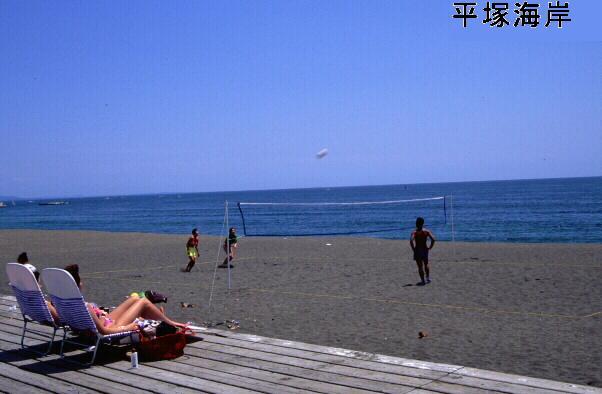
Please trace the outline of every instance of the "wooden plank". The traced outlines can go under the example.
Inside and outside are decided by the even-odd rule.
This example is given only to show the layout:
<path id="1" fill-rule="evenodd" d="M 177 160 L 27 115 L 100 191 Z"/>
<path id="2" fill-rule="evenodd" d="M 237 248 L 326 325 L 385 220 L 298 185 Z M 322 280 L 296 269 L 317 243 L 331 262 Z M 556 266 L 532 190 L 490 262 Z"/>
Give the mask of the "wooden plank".
<path id="1" fill-rule="evenodd" d="M 19 308 L 19 305 L 16 299 L 14 300 L 6 300 L 2 299 L 1 301 L 0 299 L 0 306 L 5 307 L 12 307 L 17 306 L 15 307 Z"/>
<path id="2" fill-rule="evenodd" d="M 122 363 L 121 368 L 113 366 L 116 363 L 112 363 L 110 368 L 103 366 L 96 365 L 92 368 L 83 368 L 77 371 L 97 378 L 105 379 L 110 382 L 123 383 L 132 387 L 134 392 L 139 392 L 140 388 L 156 392 L 193 393 L 199 393 L 198 389 L 193 390 L 165 382 L 155 380 L 135 378 L 129 371 L 129 363 Z M 73 367 L 73 365 L 61 360 L 57 355 L 50 355 L 40 359 L 46 362 L 54 361 L 58 367 Z M 23 352 L 22 358 L 29 360 L 30 352 Z M 6 342 L 0 342 L 0 349 L 6 348 Z M 0 331 L 0 341 L 3 341 L 2 336 L 3 331 Z M 10 345 L 17 347 L 16 341 Z M 6 327 L 0 326 L 1 329 L 6 329 Z"/>
<path id="3" fill-rule="evenodd" d="M 208 333 L 216 333 L 221 336 L 205 335 L 207 342 L 220 343 L 226 343 L 222 340 L 237 339 L 251 343 L 268 343 L 283 347 L 290 345 L 296 349 L 307 349 L 313 351 L 318 351 L 322 348 L 326 349 L 326 354 L 337 354 L 343 357 L 377 360 L 382 363 L 390 363 L 407 367 L 424 368 L 434 371 L 444 371 L 455 372 L 461 375 L 479 377 L 484 379 L 509 383 L 522 384 L 536 388 L 579 394 L 602 393 L 602 389 L 586 386 L 548 380 L 501 373 L 445 364 L 430 363 L 393 357 L 383 356 L 372 357 L 370 353 L 356 352 L 344 349 L 332 348 L 325 348 L 320 346 L 269 338 L 264 338 L 246 334 L 234 333 L 218 330 L 208 330 Z M 437 376 L 432 379 L 437 381 Z M 269 349 L 265 348 L 263 350 L 269 351 Z"/>
<path id="4" fill-rule="evenodd" d="M 222 330 L 212 329 L 207 329 L 206 332 L 212 334 L 217 334 L 232 339 L 250 342 L 260 343 L 315 352 L 329 354 L 367 361 L 372 361 L 380 363 L 397 365 L 402 366 L 446 373 L 450 373 L 462 367 L 463 366 L 440 363 L 429 362 L 377 354 L 340 348 L 316 345 L 274 338 L 263 337 L 250 334 L 245 334 Z"/>
<path id="5" fill-rule="evenodd" d="M 118 362 L 107 365 L 111 368 L 119 370 L 138 376 L 138 379 L 143 378 L 153 379 L 173 385 L 184 386 L 183 391 L 190 391 L 189 388 L 198 393 L 201 387 L 210 389 L 211 392 L 220 392 L 225 393 L 229 392 L 240 393 L 245 393 L 249 391 L 226 385 L 221 384 L 217 384 L 209 380 L 193 379 L 191 385 L 191 380 L 189 376 L 160 371 L 156 368 L 142 366 L 138 369 L 129 369 L 129 363 L 123 362 Z M 11 334 L 6 333 L 7 327 L 4 325 L 0 325 L 0 341 L 11 341 L 14 346 L 17 342 L 16 336 L 10 337 Z M 52 356 L 47 356 L 43 360 L 50 360 Z M 4 342 L 0 342 L 0 348 L 1 350 Z M 96 364 L 93 369 L 100 368 Z M 90 372 L 93 368 L 85 370 Z M 134 379 L 134 385 L 138 380 Z M 35 341 L 33 343 L 41 343 Z"/>
<path id="6" fill-rule="evenodd" d="M 67 383 L 73 382 L 77 382 L 79 392 L 96 392 L 100 391 L 108 393 L 130 393 L 135 394 L 141 392 L 138 388 L 130 386 L 111 380 L 107 380 L 84 372 L 85 368 L 74 365 L 61 360 L 58 355 L 51 355 L 38 359 L 31 356 L 31 353 L 21 351 L 8 353 L 6 350 L 14 350 L 15 343 L 6 340 L 7 335 L 0 332 L 0 350 L 4 350 L 0 355 L 0 361 L 5 362 L 24 370 L 37 374 L 46 376 L 50 375 L 54 378 Z"/>
<path id="7" fill-rule="evenodd" d="M 259 361 L 250 359 L 249 363 L 224 362 L 210 358 L 204 358 L 205 352 L 201 352 L 197 349 L 191 349 L 186 352 L 188 357 L 184 358 L 179 362 L 199 368 L 206 369 L 217 369 L 226 372 L 238 375 L 272 382 L 273 383 L 286 385 L 299 391 L 302 390 L 323 393 L 369 393 L 379 390 L 367 390 L 351 385 L 346 385 L 340 380 L 323 381 L 314 380 L 296 375 L 284 373 L 276 368 L 259 368 L 253 364 Z M 403 392 L 400 386 L 395 386 L 397 391 L 387 391 L 390 392 Z M 336 381 L 338 384 L 331 384 L 332 381 Z M 412 390 L 408 386 L 406 392 Z M 270 367 L 276 366 L 278 364 L 272 364 Z"/>
<path id="8" fill-rule="evenodd" d="M 40 352 L 45 352 L 50 341 L 51 330 L 47 333 L 42 332 L 41 334 L 34 332 L 29 332 L 29 324 L 28 327 L 28 331 L 24 341 L 25 346 L 33 346 L 38 348 L 33 350 Z M 20 349 L 20 340 L 22 332 L 22 327 L 15 326 L 6 324 L 0 324 L 0 333 L 10 334 L 15 336 L 15 343 L 18 344 L 17 348 Z M 55 337 L 53 349 L 56 351 L 60 345 L 60 341 Z"/>
<path id="9" fill-rule="evenodd" d="M 5 317 L 11 319 L 17 319 L 21 321 L 22 323 L 22 316 L 21 312 L 17 309 L 18 310 L 9 310 L 8 307 L 4 306 L 0 306 L 0 317 Z"/>
<path id="10" fill-rule="evenodd" d="M 420 388 L 421 392 L 423 390 L 429 393 L 438 392 L 436 393 L 455 394 L 477 394 L 502 393 L 502 392 L 489 389 L 485 390 L 481 388 L 469 387 L 470 386 L 458 385 L 439 381 L 435 381 Z M 416 391 L 413 391 L 412 394 L 416 394 Z"/>
<path id="11" fill-rule="evenodd" d="M 80 370 L 80 372 L 88 374 L 109 380 L 121 382 L 130 386 L 134 387 L 139 391 L 144 390 L 148 392 L 163 393 L 186 394 L 198 394 L 200 390 L 195 390 L 188 388 L 182 387 L 169 383 L 152 379 L 147 379 L 134 376 L 129 372 L 129 364 L 126 362 L 127 367 L 123 365 L 122 369 L 116 368 L 108 368 L 105 366 L 101 367 L 96 365 L 92 368 Z"/>
<path id="12" fill-rule="evenodd" d="M 154 379 L 175 384 L 197 390 L 201 390 L 205 392 L 216 393 L 222 393 L 243 394 L 257 392 L 252 390 L 238 387 L 239 386 L 217 383 L 213 381 L 178 373 L 171 372 L 157 367 L 142 365 L 137 369 L 130 369 L 129 372 L 141 377 Z"/>
<path id="13" fill-rule="evenodd" d="M 94 365 L 96 367 L 88 369 L 81 369 L 80 372 L 106 379 L 124 383 L 136 387 L 150 391 L 157 392 L 191 393 L 198 393 L 198 391 L 185 388 L 154 380 L 149 380 L 133 379 L 131 375 L 126 371 L 121 370 L 114 368 L 108 368 L 105 366 Z M 6 332 L 10 330 L 6 325 L 0 325 L 0 331 Z M 15 349 L 20 348 L 15 344 Z M 27 339 L 31 340 L 32 336 Z M 46 358 L 41 359 L 46 361 Z"/>
<path id="14" fill-rule="evenodd" d="M 192 377 L 210 380 L 220 383 L 232 385 L 245 389 L 275 394 L 282 393 L 307 393 L 310 391 L 296 389 L 283 385 L 261 380 L 244 377 L 239 374 L 223 372 L 216 369 L 209 370 L 198 368 L 194 366 L 172 361 L 160 361 L 149 364 L 154 367 L 168 371 L 177 372 Z"/>
<path id="15" fill-rule="evenodd" d="M 16 300 L 7 300 L 0 297 L 0 305 L 9 306 L 11 306 L 16 305 L 18 308 L 18 304 Z"/>
<path id="16" fill-rule="evenodd" d="M 358 385 L 367 389 L 373 390 L 379 386 L 380 386 L 380 390 L 387 388 L 394 392 L 402 392 L 411 390 L 413 386 L 405 385 L 405 386 L 397 384 L 388 386 L 374 379 L 370 382 L 360 383 L 360 379 L 355 378 L 354 384 Z M 324 366 L 324 364 L 319 362 L 314 363 L 316 368 L 320 368 Z M 273 355 L 268 354 L 266 357 L 268 357 L 267 359 L 273 358 Z M 340 375 L 339 374 L 337 380 L 345 377 Z M 17 327 L 13 327 L 13 332 L 17 333 L 16 328 Z M 417 383 L 423 384 L 426 382 L 420 381 Z M 336 374 L 330 374 L 330 376 L 337 376 Z M 5 330 L 8 328 L 4 328 Z"/>
<path id="17" fill-rule="evenodd" d="M 9 331 L 15 334 L 16 334 L 20 333 L 20 329 L 18 327 L 12 326 L 12 327 L 5 325 L 4 327 L 0 327 L 0 329 L 4 330 L 5 331 Z M 283 391 L 283 388 L 278 386 L 277 391 Z M 28 337 L 35 337 L 35 335 L 28 335 Z M 328 390 L 327 392 L 333 392 L 332 390 Z M 284 376 L 284 378 L 289 378 L 291 377 Z M 288 381 L 287 379 L 287 384 L 290 385 Z M 349 389 L 346 389 L 346 391 L 349 391 Z M 337 386 L 332 386 L 335 387 Z M 400 388 L 399 386 L 398 389 Z"/>
<path id="18" fill-rule="evenodd" d="M 27 326 L 27 335 L 31 335 L 32 339 L 35 339 L 44 341 L 49 342 L 51 336 L 54 328 L 48 326 L 42 325 L 34 322 L 32 323 L 30 322 Z M 17 333 L 21 335 L 23 328 L 23 319 L 12 319 L 0 316 L 0 329 L 3 330 L 12 332 Z M 55 341 L 62 339 L 63 330 L 59 329 L 56 334 Z"/>
<path id="19" fill-rule="evenodd" d="M 447 391 L 449 390 L 451 392 L 462 391 L 461 387 L 459 388 L 458 389 L 458 384 L 457 377 L 455 381 L 451 381 L 451 383 L 445 383 L 448 385 L 444 385 L 442 386 L 447 388 L 445 389 L 439 388 L 440 391 Z M 491 390 L 495 388 L 497 383 L 495 382 L 481 382 L 475 387 L 483 387 L 488 386 L 490 390 Z M 274 361 L 274 354 L 269 354 L 267 360 L 272 361 Z M 473 386 L 476 384 L 475 381 L 467 380 L 462 381 L 465 382 L 472 384 Z M 587 389 L 581 392 L 594 392 L 591 388 L 587 387 L 584 388 Z M 207 345 L 203 344 L 199 344 L 197 345 L 191 345 L 194 346 L 198 346 L 203 347 Z M 230 351 L 234 348 L 234 349 L 237 347 L 230 347 L 232 346 L 226 348 Z M 469 390 L 470 388 L 468 385 L 465 389 L 465 390 Z M 225 351 L 222 349 L 217 349 L 221 352 Z M 212 337 L 215 338 L 222 340 L 221 339 L 220 337 Z M 512 389 L 516 391 L 518 390 L 516 387 Z M 363 389 L 367 389 L 369 388 L 364 386 Z M 257 355 L 252 355 L 252 357 L 257 357 Z M 209 343 L 210 339 L 211 338 L 207 338 L 208 340 Z M 460 374 L 462 374 L 461 369 L 459 373 Z M 284 361 L 281 358 L 280 362 Z M 553 389 L 554 388 L 548 387 L 549 389 Z M 528 390 L 524 391 L 527 392 L 531 392 Z M 506 386 L 506 389 L 508 389 L 508 386 Z M 424 383 L 422 386 L 425 387 Z M 450 384 L 454 384 L 452 385 L 450 387 Z M 247 351 L 247 355 L 249 355 L 248 353 Z M 307 367 L 306 364 L 305 367 Z M 208 349 L 210 348 L 205 348 Z"/>
<path id="20" fill-rule="evenodd" d="M 404 387 L 383 382 L 377 382 L 354 377 L 350 377 L 337 374 L 279 363 L 273 357 L 266 361 L 251 357 L 248 357 L 242 354 L 230 353 L 228 348 L 221 349 L 217 351 L 210 350 L 206 348 L 201 349 L 196 347 L 189 346 L 186 353 L 201 358 L 223 362 L 262 370 L 275 372 L 293 377 L 303 378 L 306 382 L 304 388 L 311 390 L 329 393 L 346 393 L 354 389 L 385 392 L 402 392 Z M 409 390 L 413 389 L 410 387 L 405 387 Z M 336 385 L 331 383 L 336 382 Z"/>
<path id="21" fill-rule="evenodd" d="M 569 393 L 580 394 L 587 394 L 602 393 L 602 389 L 598 388 L 568 383 L 536 378 L 483 370 L 466 367 L 460 370 L 460 374 L 464 376 L 492 380 L 502 382 L 513 383 L 533 387 Z"/>
<path id="22" fill-rule="evenodd" d="M 42 392 L 63 392 L 77 390 L 77 386 L 65 382 L 59 381 L 47 376 L 41 375 L 23 370 L 15 366 L 2 362 L 0 365 L 0 375 L 8 379 L 22 383 L 28 386 L 29 389 L 33 391 L 39 390 Z M 8 388 L 9 386 L 3 386 Z"/>
<path id="23" fill-rule="evenodd" d="M 215 355 L 219 353 L 221 358 L 236 357 L 236 363 L 241 363 L 245 362 L 257 368 L 261 366 L 266 369 L 282 372 L 301 377 L 306 377 L 310 376 L 314 379 L 318 381 L 331 383 L 336 381 L 338 385 L 353 387 L 360 389 L 382 391 L 401 391 L 415 387 L 409 384 L 404 385 L 397 383 L 384 382 L 370 377 L 366 379 L 359 374 L 352 375 L 355 371 L 347 369 L 344 374 L 337 373 L 341 371 L 332 371 L 327 369 L 332 365 L 319 362 L 298 359 L 293 357 L 270 354 L 253 350 L 229 347 L 221 345 L 196 343 L 189 346 L 193 349 L 188 350 L 188 353 L 205 357 L 209 356 L 208 351 Z"/>
<path id="24" fill-rule="evenodd" d="M 57 393 L 66 392 L 70 390 L 75 390 L 80 393 L 98 393 L 98 391 L 93 389 L 80 387 L 71 383 L 78 380 L 69 379 L 65 380 L 60 377 L 55 375 L 55 371 L 50 364 L 47 366 L 35 359 L 29 359 L 24 352 L 10 352 L 11 348 L 14 344 L 7 346 L 5 342 L 0 340 L 0 365 L 11 367 L 12 375 L 6 375 L 6 377 L 41 388 L 42 387 Z M 28 369 L 28 364 L 31 365 Z"/>
<path id="25" fill-rule="evenodd" d="M 217 393 L 248 393 L 253 391 L 227 384 L 217 383 L 211 380 L 198 378 L 183 374 L 165 371 L 147 364 L 141 366 L 137 369 L 130 369 L 130 364 L 124 361 L 120 362 L 119 361 L 107 365 L 108 367 L 123 371 L 137 376 L 140 378 L 152 379 L 195 390 L 199 392 L 200 390 Z M 12 330 L 5 324 L 0 324 L 0 351 L 7 341 L 13 345 L 17 343 L 17 338 L 15 334 L 6 333 L 4 330 Z M 43 359 L 51 361 L 51 358 L 57 356 L 47 356 Z M 100 367 L 96 365 L 87 371 Z M 35 343 L 40 343 L 30 338 Z M 12 325 L 13 329 L 16 327 Z"/>
<path id="26" fill-rule="evenodd" d="M 395 365 L 384 364 L 368 361 L 352 359 L 345 357 L 313 352 L 257 343 L 253 343 L 212 336 L 204 336 L 204 342 L 216 344 L 214 350 L 223 345 L 242 348 L 254 352 L 252 357 L 266 360 L 279 356 L 289 357 L 285 362 L 306 368 L 330 372 L 353 377 L 359 377 L 412 387 L 419 387 L 446 374 L 433 371 L 427 371 Z M 414 374 L 431 375 L 427 378 L 419 378 L 412 376 Z M 202 347 L 206 346 L 201 342 L 190 345 Z"/>
<path id="27" fill-rule="evenodd" d="M 0 312 L 4 313 L 15 314 L 21 317 L 22 315 L 18 306 L 19 305 L 2 305 L 4 304 L 0 305 Z"/>
<path id="28" fill-rule="evenodd" d="M 438 380 L 438 382 L 441 382 L 453 384 L 461 386 L 466 386 L 480 389 L 487 392 L 492 391 L 515 394 L 550 394 L 551 390 L 545 389 L 525 386 L 518 384 L 514 384 L 470 377 L 459 374 L 451 374 Z M 429 389 L 429 384 L 423 387 Z"/>
<path id="29" fill-rule="evenodd" d="M 18 394 L 21 393 L 41 394 L 52 393 L 52 391 L 47 391 L 20 381 L 13 379 L 9 377 L 0 376 L 0 391 L 4 393 Z"/>

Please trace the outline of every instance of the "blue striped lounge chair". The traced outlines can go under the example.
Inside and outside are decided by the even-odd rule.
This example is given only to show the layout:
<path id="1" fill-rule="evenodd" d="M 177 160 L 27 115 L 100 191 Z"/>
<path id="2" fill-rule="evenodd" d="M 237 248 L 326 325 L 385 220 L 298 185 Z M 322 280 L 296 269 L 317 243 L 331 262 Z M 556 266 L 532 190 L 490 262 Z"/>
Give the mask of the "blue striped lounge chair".
<path id="1" fill-rule="evenodd" d="M 101 334 L 98 330 L 87 307 L 83 297 L 72 276 L 66 270 L 55 268 L 47 268 L 42 271 L 42 280 L 47 290 L 60 318 L 66 325 L 61 346 L 60 355 L 64 358 L 64 343 L 70 343 L 84 347 L 88 351 L 93 351 L 91 361 L 85 365 L 92 365 L 95 360 L 97 352 L 100 346 L 105 343 L 111 343 L 122 340 L 128 336 L 130 341 L 134 341 L 134 335 L 138 335 L 136 331 L 127 331 L 114 334 L 106 335 Z M 84 343 L 76 341 L 77 337 L 82 334 L 89 334 L 96 339 L 94 346 L 89 347 L 89 343 Z M 68 332 L 76 335 L 67 337 Z"/>
<path id="2" fill-rule="evenodd" d="M 8 263 L 6 267 L 7 276 L 23 317 L 23 329 L 21 337 L 21 347 L 43 355 L 47 355 L 51 351 L 55 336 L 58 329 L 63 328 L 60 323 L 55 322 L 46 303 L 44 296 L 32 271 L 22 264 L 16 263 Z M 29 331 L 51 339 L 45 352 L 39 352 L 24 344 L 25 335 L 28 330 L 27 325 L 32 322 L 36 323 L 54 328 L 51 336 L 43 332 L 35 331 L 30 328 Z"/>

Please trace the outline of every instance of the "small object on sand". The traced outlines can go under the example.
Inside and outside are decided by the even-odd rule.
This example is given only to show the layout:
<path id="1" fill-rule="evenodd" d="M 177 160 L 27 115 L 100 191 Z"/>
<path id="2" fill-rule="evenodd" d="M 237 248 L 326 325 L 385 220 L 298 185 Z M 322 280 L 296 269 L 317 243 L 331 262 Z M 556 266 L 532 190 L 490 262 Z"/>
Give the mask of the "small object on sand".
<path id="1" fill-rule="evenodd" d="M 427 337 L 428 335 L 427 333 L 423 331 L 419 331 L 418 336 L 419 340 L 420 339 Z"/>
<path id="2" fill-rule="evenodd" d="M 183 302 L 181 302 L 181 307 L 184 308 L 194 308 L 195 306 L 195 304 L 191 304 Z"/>
<path id="3" fill-rule="evenodd" d="M 149 290 L 148 290 L 144 292 L 144 296 L 152 303 L 154 304 L 161 303 L 167 303 L 167 297 L 164 295 L 155 291 Z"/>
<path id="4" fill-rule="evenodd" d="M 231 330 L 235 330 L 239 328 L 240 326 L 240 322 L 236 320 L 226 320 L 226 324 L 227 328 Z"/>
<path id="5" fill-rule="evenodd" d="M 332 244 L 331 243 L 327 243 L 324 245 L 328 246 L 332 246 Z"/>
<path id="6" fill-rule="evenodd" d="M 193 331 L 206 331 L 207 329 L 207 327 L 199 326 L 195 325 L 194 322 L 188 322 L 187 324 L 187 328 Z"/>

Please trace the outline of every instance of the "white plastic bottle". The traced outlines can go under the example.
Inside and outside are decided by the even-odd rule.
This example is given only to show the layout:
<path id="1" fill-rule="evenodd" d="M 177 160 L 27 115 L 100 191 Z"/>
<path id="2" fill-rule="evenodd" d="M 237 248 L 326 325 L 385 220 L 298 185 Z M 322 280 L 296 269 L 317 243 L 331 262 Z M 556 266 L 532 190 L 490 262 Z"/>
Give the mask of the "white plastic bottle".
<path id="1" fill-rule="evenodd" d="M 132 350 L 131 357 L 131 368 L 137 368 L 139 367 L 138 358 L 138 354 L 135 348 Z"/>

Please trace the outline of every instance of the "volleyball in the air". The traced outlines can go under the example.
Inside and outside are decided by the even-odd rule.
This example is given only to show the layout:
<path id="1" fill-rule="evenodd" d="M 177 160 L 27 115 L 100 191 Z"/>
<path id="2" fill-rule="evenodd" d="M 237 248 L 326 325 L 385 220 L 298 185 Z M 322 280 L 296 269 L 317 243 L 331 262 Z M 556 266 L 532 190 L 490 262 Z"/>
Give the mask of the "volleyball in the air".
<path id="1" fill-rule="evenodd" d="M 321 159 L 325 157 L 328 153 L 328 149 L 325 148 L 317 152 L 316 157 L 317 159 Z"/>

